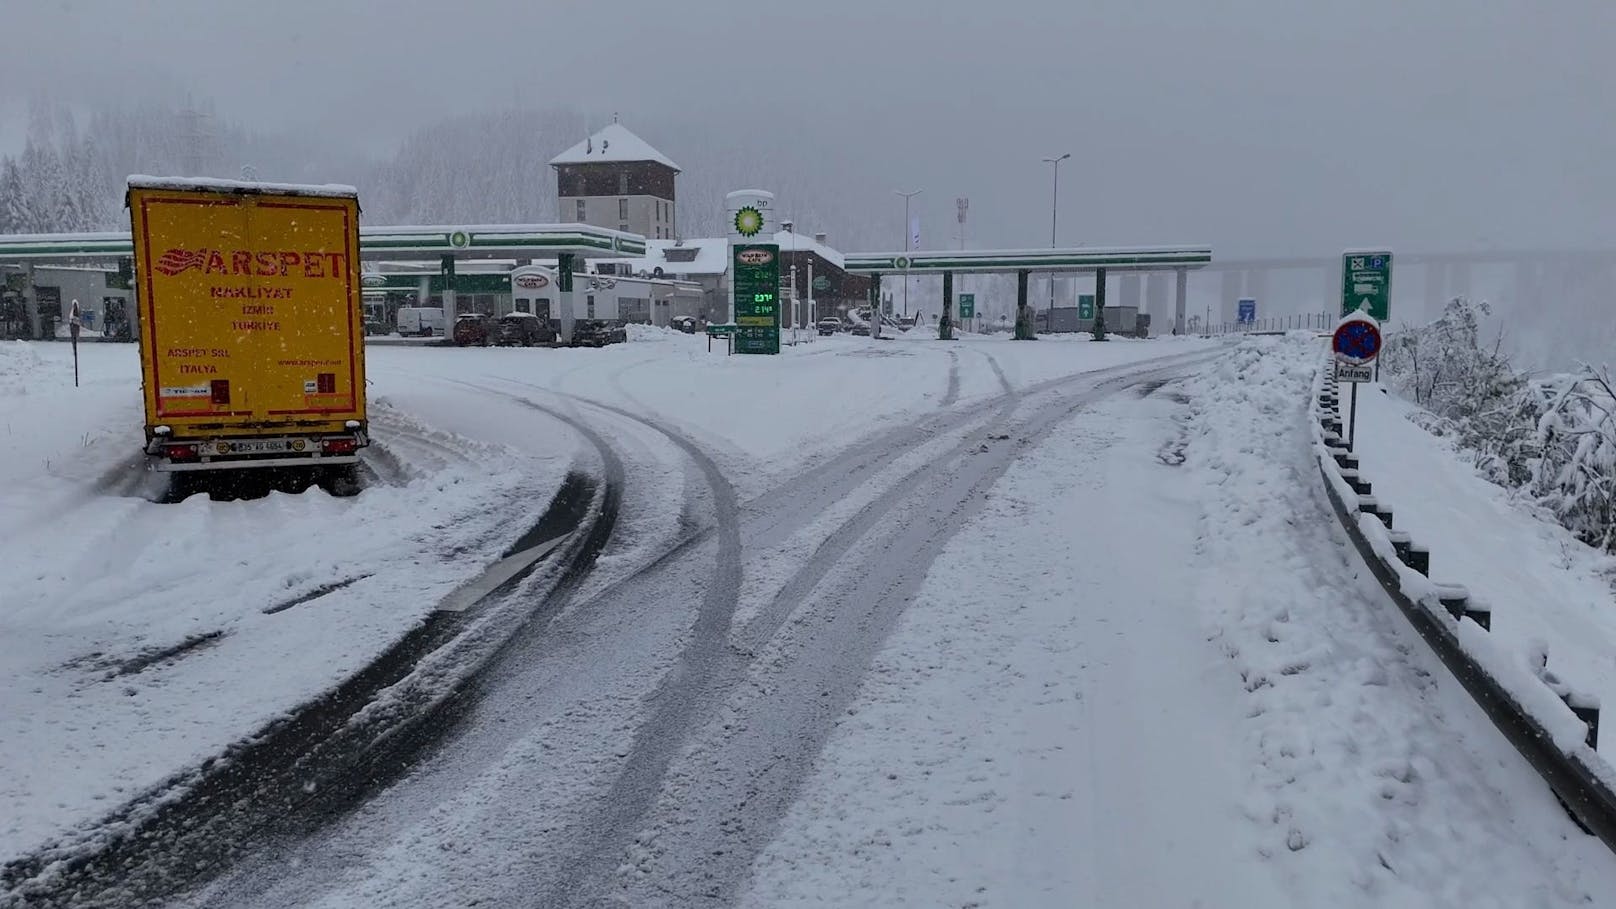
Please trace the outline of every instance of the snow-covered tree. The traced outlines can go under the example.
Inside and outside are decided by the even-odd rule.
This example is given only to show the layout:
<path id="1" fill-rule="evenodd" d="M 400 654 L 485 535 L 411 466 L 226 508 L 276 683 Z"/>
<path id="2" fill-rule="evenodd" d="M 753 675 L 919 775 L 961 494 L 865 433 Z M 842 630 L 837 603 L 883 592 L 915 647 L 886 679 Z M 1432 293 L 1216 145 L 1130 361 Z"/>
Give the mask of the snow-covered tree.
<path id="1" fill-rule="evenodd" d="M 32 220 L 19 167 L 15 161 L 9 158 L 0 160 L 0 233 L 19 233 L 26 232 L 27 226 Z"/>

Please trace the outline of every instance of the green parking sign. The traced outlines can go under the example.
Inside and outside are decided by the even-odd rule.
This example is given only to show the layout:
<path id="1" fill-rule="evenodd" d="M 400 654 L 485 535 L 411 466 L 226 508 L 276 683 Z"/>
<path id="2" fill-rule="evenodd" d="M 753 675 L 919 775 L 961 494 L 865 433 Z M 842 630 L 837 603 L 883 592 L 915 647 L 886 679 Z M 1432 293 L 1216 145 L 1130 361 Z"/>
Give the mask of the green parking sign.
<path id="1" fill-rule="evenodd" d="M 1078 318 L 1081 320 L 1093 320 L 1095 317 L 1095 295 L 1089 294 L 1083 294 L 1078 296 Z"/>
<path id="2" fill-rule="evenodd" d="M 1343 253 L 1341 315 L 1345 316 L 1360 310 L 1366 311 L 1371 318 L 1383 322 L 1389 318 L 1389 302 L 1393 255 L 1389 250 L 1351 251 Z"/>
<path id="3" fill-rule="evenodd" d="M 966 319 L 974 318 L 974 294 L 963 293 L 959 295 L 959 318 Z"/>

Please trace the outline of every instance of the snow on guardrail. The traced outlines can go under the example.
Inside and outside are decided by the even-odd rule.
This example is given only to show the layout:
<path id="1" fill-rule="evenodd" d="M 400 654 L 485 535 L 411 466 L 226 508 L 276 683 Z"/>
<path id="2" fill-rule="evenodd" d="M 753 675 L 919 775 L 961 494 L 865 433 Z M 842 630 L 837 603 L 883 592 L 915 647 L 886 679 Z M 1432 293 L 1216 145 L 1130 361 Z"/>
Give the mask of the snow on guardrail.
<path id="1" fill-rule="evenodd" d="M 1327 358 L 1313 385 L 1315 419 L 1310 421 L 1313 444 L 1326 491 L 1342 524 L 1365 563 L 1417 631 L 1499 729 L 1545 781 L 1576 822 L 1616 852 L 1616 770 L 1596 752 L 1599 727 L 1598 700 L 1573 688 L 1548 669 L 1546 650 L 1534 654 L 1535 666 L 1512 661 L 1490 637 L 1491 606 L 1472 597 L 1464 587 L 1430 580 L 1430 550 L 1416 543 L 1408 533 L 1393 529 L 1394 508 L 1372 495 L 1372 484 L 1359 472 L 1357 457 L 1345 446 L 1335 380 Z"/>

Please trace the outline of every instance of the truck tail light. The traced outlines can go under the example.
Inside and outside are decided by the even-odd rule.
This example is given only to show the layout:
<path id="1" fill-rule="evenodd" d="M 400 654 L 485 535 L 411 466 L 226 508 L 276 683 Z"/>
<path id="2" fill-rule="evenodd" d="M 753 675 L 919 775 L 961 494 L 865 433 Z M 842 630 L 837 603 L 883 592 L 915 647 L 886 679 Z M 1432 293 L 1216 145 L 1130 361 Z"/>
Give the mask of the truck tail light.
<path id="1" fill-rule="evenodd" d="M 163 446 L 163 453 L 171 460 L 193 460 L 199 457 L 199 450 L 197 445 L 192 443 L 170 443 Z"/>
<path id="2" fill-rule="evenodd" d="M 211 381 L 211 403 L 215 405 L 230 405 L 230 389 L 229 380 L 217 379 Z"/>
<path id="3" fill-rule="evenodd" d="M 338 455 L 354 453 L 357 449 L 357 440 L 352 438 L 331 438 L 322 440 L 322 453 Z"/>

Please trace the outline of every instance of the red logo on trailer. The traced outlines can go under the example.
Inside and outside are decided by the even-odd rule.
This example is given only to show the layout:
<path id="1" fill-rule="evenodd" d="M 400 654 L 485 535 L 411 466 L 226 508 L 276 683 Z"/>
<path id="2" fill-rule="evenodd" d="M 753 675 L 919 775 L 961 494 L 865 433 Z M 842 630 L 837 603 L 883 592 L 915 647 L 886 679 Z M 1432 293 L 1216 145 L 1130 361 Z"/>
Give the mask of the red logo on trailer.
<path id="1" fill-rule="evenodd" d="M 193 249 L 173 247 L 166 250 L 157 260 L 154 267 L 158 273 L 171 277 L 195 269 L 207 274 L 273 276 L 287 276 L 297 269 L 303 277 L 341 279 L 346 271 L 346 253 L 315 251 L 255 251 L 249 250 Z"/>
<path id="2" fill-rule="evenodd" d="M 170 248 L 160 257 L 156 266 L 156 270 L 165 275 L 172 276 L 193 268 L 200 270 L 204 267 L 208 259 L 204 252 L 188 250 L 177 248 Z"/>

